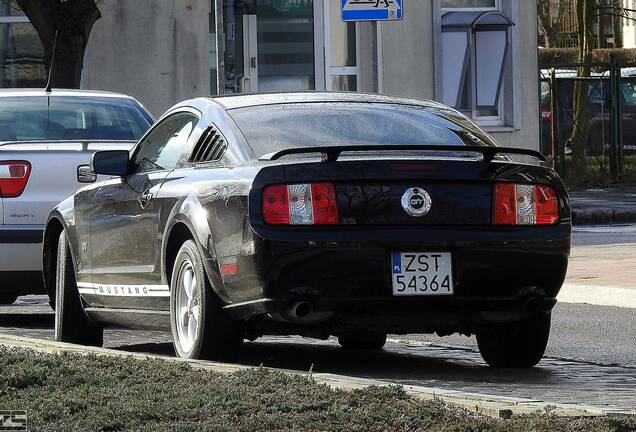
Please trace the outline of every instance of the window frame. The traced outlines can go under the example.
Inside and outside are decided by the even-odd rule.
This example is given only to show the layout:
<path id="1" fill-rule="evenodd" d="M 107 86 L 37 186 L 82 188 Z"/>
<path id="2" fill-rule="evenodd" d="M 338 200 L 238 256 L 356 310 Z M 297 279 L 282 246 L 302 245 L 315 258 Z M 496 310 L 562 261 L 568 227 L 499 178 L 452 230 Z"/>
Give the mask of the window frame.
<path id="1" fill-rule="evenodd" d="M 441 7 L 441 0 L 440 1 L 440 9 L 443 14 L 447 12 L 458 11 L 456 12 L 467 11 L 480 11 L 501 10 L 501 0 L 495 0 L 495 6 L 489 7 Z"/>
<path id="2" fill-rule="evenodd" d="M 149 171 L 137 171 L 137 165 L 135 161 L 145 142 L 150 135 L 166 121 L 172 117 L 181 114 L 189 114 L 197 118 L 197 122 L 195 124 L 186 141 L 186 143 L 190 142 L 193 138 L 198 129 L 199 123 L 201 122 L 202 114 L 196 109 L 189 107 L 184 107 L 168 112 L 158 120 L 152 126 L 140 139 L 130 153 L 130 157 L 129 159 L 131 175 L 145 174 L 166 171 L 172 171 L 179 167 L 166 168 Z M 199 138 L 199 134 L 197 134 L 197 141 Z"/>
<path id="3" fill-rule="evenodd" d="M 508 31 L 508 51 L 504 60 L 504 73 L 501 85 L 498 109 L 499 116 L 477 116 L 474 55 L 471 54 L 472 58 L 469 72 L 471 76 L 471 106 L 469 111 L 461 111 L 468 115 L 477 124 L 488 129 L 499 131 L 508 129 L 513 130 L 521 128 L 521 115 L 520 108 L 514 103 L 519 97 L 519 91 L 514 84 L 518 73 L 516 69 L 520 62 L 518 55 L 519 44 L 518 39 L 518 26 L 512 26 Z M 435 75 L 435 100 L 443 100 L 443 76 L 442 65 L 443 61 L 442 38 L 442 17 L 445 13 L 467 11 L 471 12 L 486 11 L 498 11 L 507 15 L 515 22 L 519 21 L 519 8 L 515 1 L 509 0 L 495 0 L 496 7 L 478 8 L 442 8 L 441 0 L 433 0 L 433 24 Z"/>

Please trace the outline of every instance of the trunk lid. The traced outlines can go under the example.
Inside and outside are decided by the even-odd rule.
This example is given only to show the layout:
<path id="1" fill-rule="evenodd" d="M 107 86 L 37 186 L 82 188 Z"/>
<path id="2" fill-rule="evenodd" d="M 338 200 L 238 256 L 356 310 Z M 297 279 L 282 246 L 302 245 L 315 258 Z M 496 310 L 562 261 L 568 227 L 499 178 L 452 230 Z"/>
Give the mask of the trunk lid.
<path id="1" fill-rule="evenodd" d="M 370 182 L 345 182 L 335 184 L 341 224 L 348 225 L 489 225 L 491 221 L 492 186 L 486 182 L 473 183 L 433 180 L 422 178 L 413 178 L 408 180 L 396 181 L 385 179 L 375 179 Z"/>
<path id="2" fill-rule="evenodd" d="M 392 160 L 354 159 L 315 164 L 294 164 L 284 165 L 286 183 L 331 181 L 335 187 L 341 224 L 346 225 L 490 225 L 492 209 L 492 182 L 484 177 L 484 169 L 491 164 L 472 160 Z M 408 201 L 412 198 L 426 197 L 430 210 L 421 216 L 409 215 Z"/>

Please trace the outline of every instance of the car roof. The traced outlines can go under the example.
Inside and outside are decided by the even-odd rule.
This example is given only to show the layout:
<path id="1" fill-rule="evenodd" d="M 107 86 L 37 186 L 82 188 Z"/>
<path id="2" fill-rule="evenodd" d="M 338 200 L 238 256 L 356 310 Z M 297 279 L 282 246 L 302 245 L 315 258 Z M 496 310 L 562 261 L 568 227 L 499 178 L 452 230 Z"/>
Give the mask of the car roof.
<path id="1" fill-rule="evenodd" d="M 123 98 L 133 99 L 132 97 L 124 94 L 111 92 L 91 90 L 59 89 L 52 89 L 50 95 L 54 97 L 57 96 L 62 96 L 66 97 L 69 96 L 98 97 Z M 13 88 L 9 89 L 0 89 L 0 97 L 32 96 L 48 96 L 49 94 L 44 89 L 26 88 Z"/>
<path id="2" fill-rule="evenodd" d="M 387 103 L 409 105 L 437 108 L 449 108 L 436 102 L 397 97 L 373 94 L 346 92 L 289 92 L 285 93 L 267 93 L 214 96 L 209 98 L 228 110 L 253 106 L 301 103 L 336 102 L 365 103 Z"/>

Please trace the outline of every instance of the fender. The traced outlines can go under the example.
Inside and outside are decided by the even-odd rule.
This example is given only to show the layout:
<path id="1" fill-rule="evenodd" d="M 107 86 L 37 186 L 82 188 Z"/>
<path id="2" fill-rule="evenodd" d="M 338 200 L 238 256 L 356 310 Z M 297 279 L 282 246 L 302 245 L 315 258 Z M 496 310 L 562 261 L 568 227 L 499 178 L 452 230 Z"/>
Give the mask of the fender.
<path id="1" fill-rule="evenodd" d="M 206 212 L 201 203 L 195 196 L 186 196 L 177 202 L 170 214 L 165 229 L 163 233 L 161 251 L 162 279 L 169 285 L 166 266 L 168 240 L 174 227 L 178 224 L 182 224 L 186 226 L 192 235 L 201 255 L 203 259 L 204 269 L 213 289 L 223 302 L 229 302 L 229 298 L 219 271 L 219 265 L 216 251 L 214 238 L 206 216 Z"/>

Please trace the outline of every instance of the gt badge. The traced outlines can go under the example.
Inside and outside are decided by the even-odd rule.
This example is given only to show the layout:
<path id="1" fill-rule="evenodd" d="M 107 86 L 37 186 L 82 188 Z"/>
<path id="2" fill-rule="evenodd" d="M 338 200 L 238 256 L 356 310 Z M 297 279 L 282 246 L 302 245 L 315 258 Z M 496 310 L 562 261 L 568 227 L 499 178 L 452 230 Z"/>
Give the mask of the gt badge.
<path id="1" fill-rule="evenodd" d="M 403 208 L 408 215 L 415 217 L 421 217 L 426 215 L 430 211 L 432 203 L 430 195 L 422 188 L 415 187 L 407 190 L 402 197 L 401 203 Z"/>

